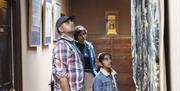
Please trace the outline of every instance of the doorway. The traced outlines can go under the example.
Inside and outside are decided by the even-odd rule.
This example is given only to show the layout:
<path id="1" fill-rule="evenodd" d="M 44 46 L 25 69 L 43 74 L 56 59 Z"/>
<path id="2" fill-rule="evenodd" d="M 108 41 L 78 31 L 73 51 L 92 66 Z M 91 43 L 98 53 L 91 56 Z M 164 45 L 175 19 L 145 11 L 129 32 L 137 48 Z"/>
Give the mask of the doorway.
<path id="1" fill-rule="evenodd" d="M 20 1 L 18 0 L 1 0 L 0 3 L 0 42 L 0 90 L 3 91 L 9 91 L 10 89 L 14 89 L 17 91 L 22 91 L 22 78 L 21 59 L 21 42 L 20 17 Z M 14 18 L 15 17 L 17 18 Z"/>

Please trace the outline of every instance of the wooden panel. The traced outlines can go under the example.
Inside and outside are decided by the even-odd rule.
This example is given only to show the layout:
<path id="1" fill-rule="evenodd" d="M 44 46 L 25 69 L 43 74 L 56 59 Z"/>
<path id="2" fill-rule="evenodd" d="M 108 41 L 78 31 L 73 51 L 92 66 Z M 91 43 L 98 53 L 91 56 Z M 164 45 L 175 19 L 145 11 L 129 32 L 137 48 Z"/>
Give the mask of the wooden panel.
<path id="1" fill-rule="evenodd" d="M 97 38 L 97 39 L 94 39 L 90 41 L 93 42 L 93 44 L 97 45 L 97 44 L 111 44 L 111 40 L 108 38 L 107 39 L 99 39 Z M 97 39 L 98 39 L 98 40 Z"/>
<path id="2" fill-rule="evenodd" d="M 105 27 L 105 11 L 112 11 L 114 10 L 119 12 L 118 19 L 118 28 L 117 30 L 118 34 L 122 35 L 125 34 L 130 34 L 131 32 L 131 18 L 130 7 L 131 1 L 129 0 L 70 0 L 71 8 L 70 15 L 75 15 L 76 17 L 75 21 L 77 25 L 82 24 L 88 29 L 88 33 L 91 34 L 106 34 Z M 86 9 L 83 8 L 86 7 Z"/>
<path id="3" fill-rule="evenodd" d="M 13 47 L 14 45 L 13 49 L 15 50 L 13 52 L 14 56 L 13 54 L 14 62 L 14 79 L 15 87 L 16 91 L 22 91 L 23 89 L 23 85 L 22 81 L 23 83 L 22 78 L 23 78 L 22 75 L 22 48 L 21 44 L 22 44 L 20 40 L 21 40 L 21 33 L 23 30 L 21 32 L 21 12 L 19 11 L 21 11 L 20 7 L 21 9 L 20 4 L 20 0 L 12 0 L 13 2 L 12 1 L 13 6 L 12 10 L 13 22 L 12 27 L 13 25 Z M 9 1 L 11 0 L 7 0 Z"/>
<path id="4" fill-rule="evenodd" d="M 0 15 L 0 91 L 2 91 L 2 89 L 4 89 L 3 91 L 5 91 L 9 89 L 12 85 L 12 57 L 11 52 L 12 54 L 11 48 L 12 50 L 11 43 L 11 19 L 10 17 L 11 13 L 10 9 L 11 9 L 9 5 L 10 1 L 8 0 L 1 0 Z"/>
<path id="5" fill-rule="evenodd" d="M 133 65 L 132 64 L 131 60 L 120 60 L 118 61 L 113 59 L 112 65 L 113 63 L 113 68 L 118 69 L 115 71 L 120 72 L 132 72 L 132 67 L 129 65 Z"/>
<path id="6" fill-rule="evenodd" d="M 135 86 L 122 85 L 120 87 L 120 91 L 136 91 Z"/>
<path id="7" fill-rule="evenodd" d="M 116 47 L 126 47 L 130 48 L 131 46 L 131 44 L 125 44 L 113 43 L 113 46 Z"/>
<path id="8" fill-rule="evenodd" d="M 0 48 L 0 55 L 1 53 L 0 58 L 0 85 L 3 86 L 6 82 L 9 86 L 11 83 L 11 50 L 10 52 L 11 47 L 9 41 L 10 41 L 9 36 L 0 36 L 0 45 L 1 43 Z"/>
<path id="9" fill-rule="evenodd" d="M 126 85 L 133 86 L 134 85 L 132 77 L 132 73 L 127 72 L 129 73 L 125 73 L 121 72 L 123 73 L 118 73 L 118 74 L 120 85 Z"/>
<path id="10" fill-rule="evenodd" d="M 135 91 L 135 86 L 133 82 L 132 75 L 132 73 L 120 73 L 118 74 L 119 78 L 120 86 L 120 91 Z"/>
<path id="11" fill-rule="evenodd" d="M 124 47 L 113 47 L 112 51 L 113 49 L 113 54 L 117 54 L 121 53 L 126 54 L 131 54 L 131 49 L 127 47 L 122 48 Z"/>
<path id="12" fill-rule="evenodd" d="M 117 37 L 113 37 L 113 43 L 126 44 L 131 44 L 131 38 L 128 36 L 123 37 L 125 36 L 115 36 Z"/>
<path id="13" fill-rule="evenodd" d="M 119 79 L 121 91 L 135 91 L 135 88 L 134 83 L 132 77 L 132 65 L 131 48 L 131 40 L 129 36 L 127 37 L 122 36 L 118 36 L 112 37 L 113 36 L 95 35 L 91 35 L 90 37 L 89 35 L 89 40 L 93 43 L 95 50 L 96 54 L 100 53 L 105 51 L 111 53 L 113 57 L 113 62 L 112 60 L 113 66 L 113 68 L 117 71 Z"/>

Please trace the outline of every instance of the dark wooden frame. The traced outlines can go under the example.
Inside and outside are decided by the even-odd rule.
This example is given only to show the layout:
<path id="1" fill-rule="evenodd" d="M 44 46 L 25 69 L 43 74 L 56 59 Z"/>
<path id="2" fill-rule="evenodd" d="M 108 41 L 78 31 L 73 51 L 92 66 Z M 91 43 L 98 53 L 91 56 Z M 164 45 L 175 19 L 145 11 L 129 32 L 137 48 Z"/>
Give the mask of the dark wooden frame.
<path id="1" fill-rule="evenodd" d="M 53 15 L 51 14 L 51 17 L 47 17 L 46 18 L 47 10 L 46 12 L 47 4 L 48 0 L 44 0 L 43 9 L 42 8 L 43 12 L 42 14 L 43 18 L 42 21 L 43 19 L 42 26 L 43 24 L 42 29 L 42 36 L 43 42 L 42 40 L 42 45 L 47 46 L 50 44 L 52 39 L 53 39 L 52 36 L 51 36 L 52 35 L 52 31 L 53 27 L 52 28 L 53 24 Z M 50 36 L 49 36 L 46 35 L 47 31 L 46 27 L 47 25 L 46 26 L 47 20 L 49 18 L 51 18 L 51 31 L 51 35 Z M 54 13 L 53 12 L 53 0 L 51 0 L 51 13 Z M 50 40 L 46 43 L 47 38 L 46 40 L 46 38 L 48 37 L 51 38 L 47 40 Z"/>
<path id="2" fill-rule="evenodd" d="M 14 74 L 15 86 L 15 90 L 18 91 L 22 91 L 22 85 L 23 87 L 22 82 L 22 56 L 21 49 L 22 51 L 21 42 L 21 19 L 20 4 L 20 0 L 12 0 L 12 12 L 13 18 L 12 16 L 13 22 L 12 21 L 13 26 L 12 24 L 13 28 L 13 42 L 14 46 L 13 47 L 14 51 L 13 55 L 14 53 Z"/>
<path id="3" fill-rule="evenodd" d="M 164 2 L 165 6 L 164 4 L 165 8 L 165 18 L 164 16 L 165 21 L 164 32 L 164 37 L 165 51 L 165 57 L 166 61 L 165 59 L 166 69 L 166 73 L 167 87 L 167 91 L 171 91 L 171 87 L 172 89 L 171 84 L 172 84 L 171 81 L 171 76 L 170 72 L 171 74 L 170 70 L 171 72 L 170 59 L 170 41 L 169 37 L 170 39 L 169 33 L 170 35 L 169 24 L 169 4 L 168 6 L 169 0 L 165 0 Z"/>
<path id="4" fill-rule="evenodd" d="M 41 4 L 39 5 L 41 8 L 40 12 L 39 10 L 40 16 L 37 16 L 41 18 L 41 24 L 36 26 L 40 26 L 40 30 L 38 32 L 40 33 L 38 34 L 36 30 L 36 36 L 33 36 L 32 31 L 33 33 L 32 28 L 33 25 L 31 24 L 34 22 L 32 22 L 34 14 L 33 9 L 34 8 L 33 3 L 34 0 L 28 0 L 27 3 L 28 3 L 28 7 L 27 8 L 29 9 L 25 9 L 28 11 L 28 43 L 29 47 L 33 47 L 36 48 L 37 46 L 41 46 L 42 42 L 41 39 L 42 41 L 42 32 L 43 26 L 42 28 L 43 21 L 42 23 L 43 19 L 42 17 L 43 11 L 42 13 L 43 7 L 42 6 L 42 1 L 40 1 Z M 35 39 L 36 39 L 37 42 L 33 44 L 30 42 L 35 41 Z M 33 38 L 35 38 L 34 41 Z"/>

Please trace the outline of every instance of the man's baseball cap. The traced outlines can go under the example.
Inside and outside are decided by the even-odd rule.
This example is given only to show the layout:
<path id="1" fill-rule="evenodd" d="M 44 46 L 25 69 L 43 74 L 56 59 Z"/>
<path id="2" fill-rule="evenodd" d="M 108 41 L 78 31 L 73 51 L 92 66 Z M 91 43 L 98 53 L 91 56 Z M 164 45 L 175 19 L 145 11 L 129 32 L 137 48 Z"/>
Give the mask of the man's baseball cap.
<path id="1" fill-rule="evenodd" d="M 62 16 L 57 20 L 56 24 L 56 28 L 59 33 L 59 27 L 65 22 L 69 20 L 72 20 L 76 17 L 74 16 Z"/>

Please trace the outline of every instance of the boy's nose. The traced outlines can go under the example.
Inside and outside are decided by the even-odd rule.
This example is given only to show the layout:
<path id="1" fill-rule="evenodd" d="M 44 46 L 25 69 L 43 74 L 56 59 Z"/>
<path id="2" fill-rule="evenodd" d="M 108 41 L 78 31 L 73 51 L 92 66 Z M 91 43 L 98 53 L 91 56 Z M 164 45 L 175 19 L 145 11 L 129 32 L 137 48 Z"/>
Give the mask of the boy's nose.
<path id="1" fill-rule="evenodd" d="M 85 35 L 81 36 L 84 38 L 82 39 L 85 39 Z"/>

